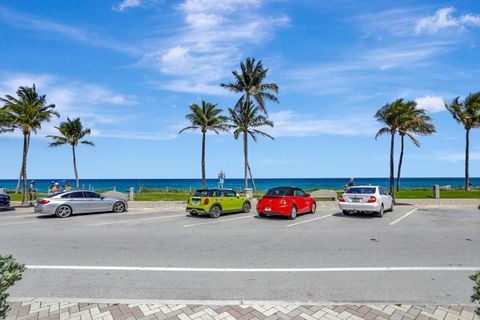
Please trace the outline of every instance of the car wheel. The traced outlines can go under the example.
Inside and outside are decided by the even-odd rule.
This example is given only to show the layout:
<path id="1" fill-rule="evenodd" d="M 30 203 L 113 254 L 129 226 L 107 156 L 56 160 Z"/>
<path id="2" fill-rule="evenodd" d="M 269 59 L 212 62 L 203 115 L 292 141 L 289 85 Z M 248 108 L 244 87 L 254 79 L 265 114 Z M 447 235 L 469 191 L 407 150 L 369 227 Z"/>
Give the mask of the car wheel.
<path id="1" fill-rule="evenodd" d="M 64 205 L 60 205 L 55 212 L 55 215 L 60 218 L 65 218 L 69 217 L 72 213 L 72 210 L 70 206 Z"/>
<path id="2" fill-rule="evenodd" d="M 251 206 L 249 202 L 247 201 L 243 204 L 242 211 L 245 213 L 249 213 L 251 209 Z"/>
<path id="3" fill-rule="evenodd" d="M 217 218 L 221 215 L 221 211 L 222 211 L 220 207 L 218 205 L 214 205 L 210 210 L 210 217 L 213 218 Z"/>
<path id="4" fill-rule="evenodd" d="M 198 216 L 198 212 L 194 211 L 190 211 L 190 215 L 193 216 Z"/>
<path id="5" fill-rule="evenodd" d="M 288 217 L 291 220 L 295 220 L 297 216 L 297 208 L 296 206 L 292 206 L 290 213 Z"/>
<path id="6" fill-rule="evenodd" d="M 263 218 L 268 216 L 264 213 L 260 212 L 259 211 L 258 215 Z"/>
<path id="7" fill-rule="evenodd" d="M 376 213 L 376 216 L 380 218 L 382 218 L 384 214 L 384 206 L 382 205 L 379 212 Z"/>
<path id="8" fill-rule="evenodd" d="M 316 202 L 312 202 L 311 209 L 310 213 L 314 214 L 316 211 Z"/>
<path id="9" fill-rule="evenodd" d="M 351 214 L 348 210 L 342 210 L 343 214 L 343 215 L 348 216 Z"/>
<path id="10" fill-rule="evenodd" d="M 119 201 L 117 202 L 113 205 L 113 212 L 117 213 L 121 213 L 125 211 L 125 204 L 122 202 Z"/>

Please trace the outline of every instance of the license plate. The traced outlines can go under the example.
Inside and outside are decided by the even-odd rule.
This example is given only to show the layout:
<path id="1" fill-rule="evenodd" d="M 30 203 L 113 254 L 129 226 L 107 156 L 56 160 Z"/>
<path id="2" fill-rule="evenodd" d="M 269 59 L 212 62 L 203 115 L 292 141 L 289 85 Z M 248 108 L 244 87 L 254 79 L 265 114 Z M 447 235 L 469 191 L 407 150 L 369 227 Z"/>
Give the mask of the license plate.
<path id="1" fill-rule="evenodd" d="M 193 203 L 196 207 L 199 203 L 199 200 L 194 200 Z"/>
<path id="2" fill-rule="evenodd" d="M 265 207 L 265 211 L 271 212 L 269 211 L 271 211 L 271 208 L 269 207 Z"/>
<path id="3" fill-rule="evenodd" d="M 352 198 L 352 202 L 360 202 L 360 199 L 358 198 Z"/>

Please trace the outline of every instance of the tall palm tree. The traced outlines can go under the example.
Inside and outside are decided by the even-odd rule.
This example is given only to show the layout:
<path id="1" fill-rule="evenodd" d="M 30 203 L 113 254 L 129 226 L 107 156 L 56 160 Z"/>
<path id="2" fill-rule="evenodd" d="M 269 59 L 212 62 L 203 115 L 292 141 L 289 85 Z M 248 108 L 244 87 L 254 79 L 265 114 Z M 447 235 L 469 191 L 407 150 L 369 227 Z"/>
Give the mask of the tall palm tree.
<path id="1" fill-rule="evenodd" d="M 277 96 L 278 92 L 278 85 L 274 83 L 264 83 L 269 69 L 264 68 L 261 59 L 257 63 L 254 58 L 247 58 L 245 62 L 241 62 L 240 67 L 240 73 L 236 71 L 232 71 L 234 78 L 234 83 L 222 83 L 221 87 L 225 88 L 234 93 L 243 93 L 239 100 L 242 99 L 248 107 L 252 104 L 251 98 L 253 97 L 257 104 L 259 109 L 267 115 L 267 111 L 265 102 L 270 101 L 278 103 L 279 101 Z"/>
<path id="2" fill-rule="evenodd" d="M 461 102 L 460 97 L 456 97 L 450 104 L 445 104 L 446 109 L 450 112 L 455 121 L 464 126 L 466 136 L 465 159 L 465 188 L 468 192 L 471 188 L 470 186 L 469 169 L 469 151 L 470 129 L 476 128 L 480 126 L 480 92 L 474 93 L 476 94 L 471 94 Z"/>
<path id="3" fill-rule="evenodd" d="M 21 175 L 23 179 L 23 192 L 22 205 L 27 205 L 27 158 L 30 142 L 31 133 L 36 134 L 41 129 L 42 123 L 51 121 L 52 116 L 59 117 L 59 113 L 54 110 L 55 104 L 47 104 L 46 99 L 46 95 L 38 95 L 35 85 L 31 87 L 27 87 L 23 86 L 19 87 L 16 93 L 17 98 L 7 94 L 4 98 L 0 98 L 5 104 L 3 108 L 4 111 L 2 116 L 10 128 L 22 130 L 23 137 L 23 153 Z"/>
<path id="4" fill-rule="evenodd" d="M 374 116 L 379 122 L 385 125 L 376 133 L 375 140 L 381 135 L 388 134 L 391 136 L 390 147 L 390 168 L 389 187 L 392 197 L 394 197 L 394 150 L 395 136 L 399 129 L 401 124 L 401 119 L 403 108 L 403 99 L 398 99 L 393 102 L 386 104 L 378 110 Z"/>
<path id="5" fill-rule="evenodd" d="M 426 114 L 426 110 L 417 108 L 416 102 L 412 101 L 404 102 L 402 108 L 403 109 L 400 126 L 398 130 L 401 141 L 401 149 L 397 174 L 397 184 L 396 191 L 400 191 L 400 185 L 401 171 L 404 153 L 404 141 L 406 136 L 413 142 L 415 146 L 420 147 L 420 142 L 415 138 L 415 134 L 424 136 L 431 135 L 436 132 L 435 126 L 431 122 L 431 117 Z"/>
<path id="6" fill-rule="evenodd" d="M 202 188 L 206 188 L 205 158 L 205 151 L 206 135 L 209 130 L 217 134 L 228 131 L 227 120 L 229 119 L 225 116 L 221 115 L 222 109 L 217 108 L 217 104 L 213 104 L 202 100 L 201 107 L 197 104 L 193 104 L 189 106 L 191 113 L 185 115 L 186 119 L 190 121 L 191 125 L 181 130 L 179 134 L 187 130 L 200 130 L 202 134 L 202 152 L 201 159 L 202 181 Z"/>
<path id="7" fill-rule="evenodd" d="M 230 118 L 231 123 L 230 126 L 233 130 L 234 138 L 238 139 L 241 133 L 243 135 L 244 157 L 244 184 L 245 188 L 248 188 L 248 173 L 250 176 L 254 191 L 256 189 L 255 184 L 248 160 L 248 136 L 250 136 L 256 143 L 258 135 L 266 137 L 275 140 L 272 136 L 258 129 L 260 127 L 266 126 L 273 127 L 273 122 L 269 120 L 267 116 L 260 113 L 262 112 L 261 108 L 249 104 L 241 98 L 234 109 L 229 108 Z"/>
<path id="8" fill-rule="evenodd" d="M 80 118 L 76 118 L 72 120 L 67 117 L 67 121 L 61 123 L 59 127 L 55 127 L 61 135 L 49 135 L 46 137 L 53 139 L 53 142 L 49 143 L 49 147 L 55 147 L 68 144 L 72 147 L 73 161 L 74 171 L 76 182 L 76 188 L 78 189 L 80 188 L 77 167 L 76 156 L 76 152 L 75 150 L 78 144 L 83 144 L 91 146 L 95 146 L 93 142 L 87 140 L 83 140 L 85 136 L 91 135 L 91 129 L 88 128 L 84 129 L 82 124 Z"/>

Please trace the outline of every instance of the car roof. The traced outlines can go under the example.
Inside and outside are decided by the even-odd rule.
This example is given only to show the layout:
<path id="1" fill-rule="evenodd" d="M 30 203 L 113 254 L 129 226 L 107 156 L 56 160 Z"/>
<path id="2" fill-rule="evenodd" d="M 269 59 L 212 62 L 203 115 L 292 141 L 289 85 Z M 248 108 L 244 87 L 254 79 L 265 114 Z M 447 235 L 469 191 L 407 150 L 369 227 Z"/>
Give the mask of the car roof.
<path id="1" fill-rule="evenodd" d="M 356 185 L 349 188 L 377 188 L 381 186 L 373 185 Z"/>

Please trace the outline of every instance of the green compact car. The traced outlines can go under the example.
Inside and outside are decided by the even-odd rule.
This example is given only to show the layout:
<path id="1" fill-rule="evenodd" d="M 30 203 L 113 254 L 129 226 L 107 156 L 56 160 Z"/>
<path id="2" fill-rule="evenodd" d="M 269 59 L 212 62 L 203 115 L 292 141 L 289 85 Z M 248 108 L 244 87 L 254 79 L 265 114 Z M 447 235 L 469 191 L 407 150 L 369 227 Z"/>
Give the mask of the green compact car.
<path id="1" fill-rule="evenodd" d="M 251 208 L 251 204 L 248 198 L 238 195 L 231 189 L 200 189 L 195 192 L 193 196 L 188 199 L 186 211 L 190 213 L 190 215 L 195 216 L 206 213 L 210 215 L 211 218 L 218 218 L 222 213 L 243 212 L 248 213 Z"/>

